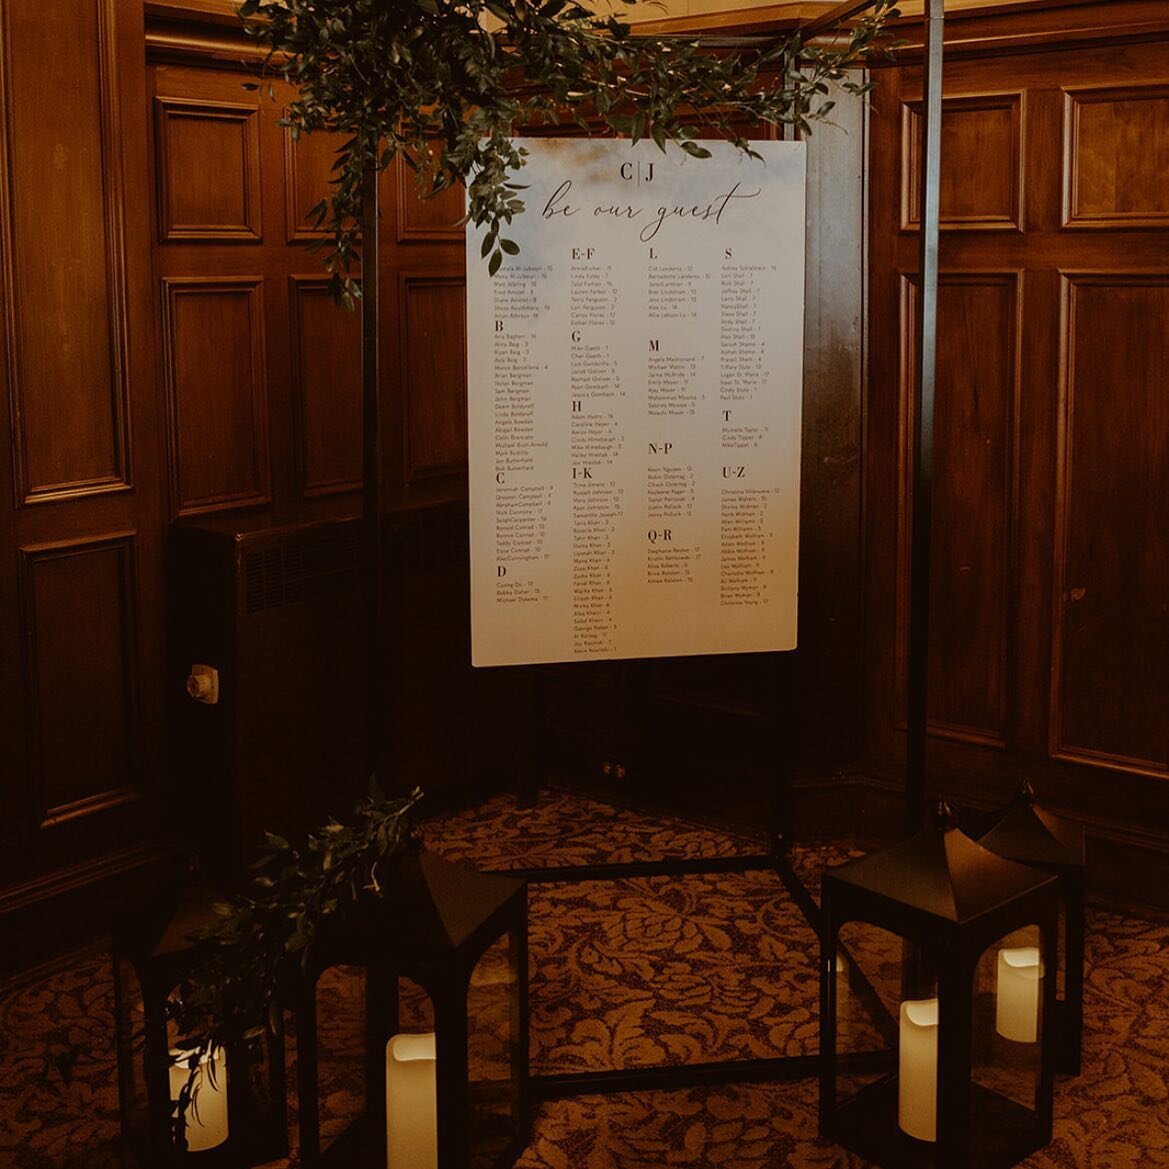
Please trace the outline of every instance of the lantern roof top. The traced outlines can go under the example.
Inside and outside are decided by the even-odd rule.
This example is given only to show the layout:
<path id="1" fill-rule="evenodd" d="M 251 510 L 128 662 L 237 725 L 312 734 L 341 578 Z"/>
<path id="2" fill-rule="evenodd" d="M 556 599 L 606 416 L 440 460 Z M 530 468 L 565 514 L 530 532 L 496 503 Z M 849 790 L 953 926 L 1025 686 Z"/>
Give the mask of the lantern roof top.
<path id="1" fill-rule="evenodd" d="M 988 828 L 979 835 L 979 843 L 1001 856 L 1024 863 L 1050 867 L 1082 867 L 1084 863 L 1084 841 L 1082 828 L 1042 808 L 1035 803 L 1035 794 L 1030 784 L 1024 781 L 1015 800 L 995 817 Z"/>
<path id="2" fill-rule="evenodd" d="M 467 865 L 449 861 L 426 849 L 396 858 L 395 868 L 386 885 L 384 901 L 387 928 L 392 929 L 401 944 L 427 951 L 456 951 L 471 943 L 475 936 L 523 887 L 522 880 L 498 874 L 481 873 Z"/>
<path id="3" fill-rule="evenodd" d="M 995 854 L 953 825 L 941 822 L 891 847 L 828 871 L 824 877 L 865 891 L 894 904 L 907 907 L 952 924 L 961 924 L 986 914 L 1054 878 L 1038 870 Z"/>

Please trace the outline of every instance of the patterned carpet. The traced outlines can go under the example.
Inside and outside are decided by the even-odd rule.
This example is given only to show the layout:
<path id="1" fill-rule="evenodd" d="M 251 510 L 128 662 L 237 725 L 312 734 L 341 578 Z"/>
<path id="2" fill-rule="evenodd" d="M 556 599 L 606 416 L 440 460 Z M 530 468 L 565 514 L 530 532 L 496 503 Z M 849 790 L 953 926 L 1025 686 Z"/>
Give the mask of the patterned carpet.
<path id="1" fill-rule="evenodd" d="M 776 877 L 758 873 L 533 886 L 531 893 L 532 1070 L 566 1072 L 816 1052 L 815 937 Z M 1055 1141 L 1023 1163 L 1031 1169 L 1148 1169 L 1169 1163 L 1169 925 L 1093 910 L 1089 925 L 1084 1074 L 1057 1082 Z M 0 1166 L 4 1169 L 111 1169 L 124 1164 L 118 1133 L 109 954 L 97 947 L 0 984 Z M 541 1105 L 518 1169 L 782 1169 L 861 1169 L 867 1163 L 816 1137 L 816 1082 L 580 1097 Z M 758 851 L 760 842 L 616 808 L 554 790 L 533 809 L 517 809 L 508 796 L 426 826 L 429 847 L 489 869 Z M 360 994 L 353 972 L 337 971 L 322 988 L 330 1005 L 321 1024 L 323 1097 L 336 1127 L 354 1107 Z M 820 867 L 845 855 L 838 849 L 803 848 L 793 860 L 813 888 Z"/>

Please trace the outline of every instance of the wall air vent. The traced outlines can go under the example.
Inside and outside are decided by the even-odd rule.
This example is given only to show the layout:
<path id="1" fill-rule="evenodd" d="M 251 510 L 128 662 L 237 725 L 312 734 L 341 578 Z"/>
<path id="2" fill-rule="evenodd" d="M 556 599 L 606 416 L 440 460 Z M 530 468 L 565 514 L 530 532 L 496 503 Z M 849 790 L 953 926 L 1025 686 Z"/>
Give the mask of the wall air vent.
<path id="1" fill-rule="evenodd" d="M 274 545 L 243 553 L 244 610 L 251 613 L 316 598 L 341 583 L 337 578 L 353 578 L 357 572 L 358 547 L 356 531 L 293 533 Z"/>

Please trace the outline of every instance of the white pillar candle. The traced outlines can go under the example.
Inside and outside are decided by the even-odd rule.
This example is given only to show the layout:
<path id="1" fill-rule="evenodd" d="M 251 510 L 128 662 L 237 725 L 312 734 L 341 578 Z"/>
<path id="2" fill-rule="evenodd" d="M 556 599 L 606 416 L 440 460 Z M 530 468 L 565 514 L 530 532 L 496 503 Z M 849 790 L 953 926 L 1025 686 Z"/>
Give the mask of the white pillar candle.
<path id="1" fill-rule="evenodd" d="M 1005 1038 L 1021 1043 L 1033 1043 L 1037 1041 L 1039 1004 L 1043 973 L 1038 947 L 1021 947 L 1000 949 L 998 957 L 996 1005 L 996 1031 Z"/>
<path id="2" fill-rule="evenodd" d="M 900 1008 L 898 1102 L 898 1123 L 900 1128 L 910 1136 L 923 1141 L 936 1141 L 936 1128 L 938 999 L 931 999 L 902 1001 Z"/>
<path id="3" fill-rule="evenodd" d="M 388 1042 L 386 1052 L 387 1169 L 437 1169 L 436 1050 L 435 1033 L 394 1035 Z"/>
<path id="4" fill-rule="evenodd" d="M 203 1054 L 197 1068 L 191 1101 L 185 1113 L 185 1135 L 188 1152 L 201 1152 L 221 1145 L 228 1138 L 227 1074 L 223 1047 L 217 1047 Z M 177 1103 L 181 1091 L 190 1076 L 189 1060 L 193 1052 L 173 1048 L 170 1052 L 169 1085 L 172 1104 Z M 214 1061 L 214 1075 L 210 1068 Z"/>

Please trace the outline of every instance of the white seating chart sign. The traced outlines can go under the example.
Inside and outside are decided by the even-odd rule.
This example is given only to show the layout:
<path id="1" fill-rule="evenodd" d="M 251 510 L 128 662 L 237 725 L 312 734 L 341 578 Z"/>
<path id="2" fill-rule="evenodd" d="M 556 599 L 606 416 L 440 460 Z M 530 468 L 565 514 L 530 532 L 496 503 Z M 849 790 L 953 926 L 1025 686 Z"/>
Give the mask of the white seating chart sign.
<path id="1" fill-rule="evenodd" d="M 711 159 L 610 139 L 524 139 L 529 162 L 515 177 L 526 209 L 504 233 L 520 246 L 492 277 L 481 255 L 482 229 L 467 232 L 467 324 L 473 662 L 478 666 L 792 649 L 796 642 L 799 478 L 803 335 L 805 158 L 802 143 L 754 142 L 761 162 L 722 142 L 704 142 Z"/>

